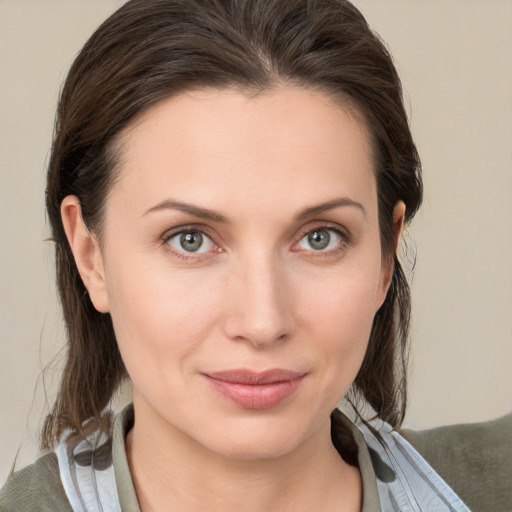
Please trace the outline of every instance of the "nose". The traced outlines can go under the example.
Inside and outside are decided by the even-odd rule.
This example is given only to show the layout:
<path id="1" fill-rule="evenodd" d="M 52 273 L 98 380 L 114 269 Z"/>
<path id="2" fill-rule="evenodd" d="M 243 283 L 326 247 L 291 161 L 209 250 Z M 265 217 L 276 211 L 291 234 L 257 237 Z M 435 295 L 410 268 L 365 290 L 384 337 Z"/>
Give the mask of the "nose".
<path id="1" fill-rule="evenodd" d="M 292 308 L 293 298 L 285 270 L 278 257 L 253 255 L 239 262 L 236 268 L 232 269 L 229 280 L 230 310 L 226 316 L 225 325 L 225 332 L 233 340 L 249 342 L 256 347 L 265 347 L 277 342 L 281 342 L 290 337 L 294 329 L 294 321 Z"/>

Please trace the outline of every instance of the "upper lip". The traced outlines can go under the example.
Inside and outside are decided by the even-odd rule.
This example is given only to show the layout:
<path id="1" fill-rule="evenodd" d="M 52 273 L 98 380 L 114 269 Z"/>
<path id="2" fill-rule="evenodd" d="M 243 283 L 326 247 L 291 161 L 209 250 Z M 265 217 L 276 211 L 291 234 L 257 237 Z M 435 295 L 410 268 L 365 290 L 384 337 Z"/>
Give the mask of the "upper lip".
<path id="1" fill-rule="evenodd" d="M 272 369 L 260 372 L 246 369 L 233 369 L 224 371 L 205 373 L 206 376 L 216 380 L 231 383 L 250 385 L 256 385 L 275 384 L 275 383 L 291 381 L 304 376 L 305 372 L 281 369 Z"/>

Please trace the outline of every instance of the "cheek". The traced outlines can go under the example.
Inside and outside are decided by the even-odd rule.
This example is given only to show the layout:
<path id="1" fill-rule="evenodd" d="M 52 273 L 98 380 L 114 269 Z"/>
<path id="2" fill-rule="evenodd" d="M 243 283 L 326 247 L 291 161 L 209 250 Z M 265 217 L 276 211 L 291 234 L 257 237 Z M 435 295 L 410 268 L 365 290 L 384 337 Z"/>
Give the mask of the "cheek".
<path id="1" fill-rule="evenodd" d="M 312 319 L 317 318 L 319 323 L 324 318 L 325 326 L 336 325 L 339 332 L 366 332 L 380 304 L 381 274 L 380 260 L 373 258 L 371 264 L 362 264 L 358 261 L 353 265 L 342 266 L 329 272 L 319 272 L 313 275 L 309 275 L 303 281 L 308 284 L 297 283 L 295 293 L 300 296 L 301 306 L 305 315 Z"/>
<path id="2" fill-rule="evenodd" d="M 315 340 L 316 350 L 322 362 L 321 372 L 325 374 L 326 381 L 339 383 L 344 394 L 357 374 L 365 354 L 375 313 L 378 306 L 378 286 L 374 273 L 367 269 L 366 274 L 357 272 L 339 273 L 327 280 L 320 282 L 307 293 L 300 294 L 301 323 L 306 335 Z"/>
<path id="3" fill-rule="evenodd" d="M 183 272 L 170 272 L 168 268 L 157 265 L 148 266 L 141 262 L 133 261 L 129 264 L 119 263 L 107 270 L 107 281 L 110 309 L 116 335 L 121 353 L 129 374 L 133 377 L 132 372 L 140 373 L 150 368 L 155 375 L 172 365 L 179 367 L 191 352 L 197 349 L 210 331 L 216 318 L 219 301 L 215 290 L 220 288 L 211 281 Z"/>

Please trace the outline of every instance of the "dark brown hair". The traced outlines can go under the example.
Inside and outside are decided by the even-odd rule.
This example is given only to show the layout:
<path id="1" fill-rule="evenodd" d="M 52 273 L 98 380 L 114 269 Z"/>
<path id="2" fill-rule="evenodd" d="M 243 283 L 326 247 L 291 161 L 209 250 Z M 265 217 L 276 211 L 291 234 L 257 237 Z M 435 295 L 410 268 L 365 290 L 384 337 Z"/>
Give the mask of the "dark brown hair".
<path id="1" fill-rule="evenodd" d="M 388 258 L 393 257 L 393 207 L 400 199 L 406 203 L 406 222 L 413 217 L 421 202 L 422 190 L 419 160 L 404 111 L 400 81 L 388 51 L 355 7 L 345 0 L 130 0 L 100 26 L 87 42 L 72 65 L 61 94 L 48 173 L 46 199 L 56 252 L 57 282 L 68 336 L 67 357 L 58 396 L 42 430 L 42 447 L 50 448 L 66 428 L 83 434 L 83 424 L 101 426 L 101 415 L 126 373 L 117 345 L 110 315 L 95 311 L 79 275 L 65 235 L 60 215 L 60 204 L 67 195 L 74 194 L 79 198 L 85 223 L 92 232 L 100 234 L 104 202 L 115 177 L 118 152 L 116 143 L 125 129 L 152 106 L 166 98 L 190 88 L 205 87 L 235 87 L 255 94 L 281 84 L 318 89 L 336 98 L 356 111 L 363 119 L 372 137 L 378 193 L 380 234 L 383 254 Z M 383 306 L 376 314 L 365 359 L 352 387 L 353 397 L 363 398 L 381 418 L 396 426 L 403 420 L 406 400 L 407 345 L 410 309 L 409 289 L 400 264 L 395 256 L 392 283 Z"/>

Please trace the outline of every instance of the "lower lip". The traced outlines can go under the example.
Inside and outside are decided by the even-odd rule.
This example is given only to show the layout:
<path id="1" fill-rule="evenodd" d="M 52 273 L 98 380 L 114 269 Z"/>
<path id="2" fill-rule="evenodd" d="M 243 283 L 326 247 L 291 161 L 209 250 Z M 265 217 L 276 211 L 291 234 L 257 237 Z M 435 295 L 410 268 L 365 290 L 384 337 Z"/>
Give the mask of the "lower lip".
<path id="1" fill-rule="evenodd" d="M 268 409 L 276 406 L 294 393 L 298 388 L 304 376 L 299 377 L 295 379 L 274 383 L 257 385 L 252 385 L 227 382 L 206 376 L 211 385 L 223 396 L 240 407 L 248 409 Z"/>

